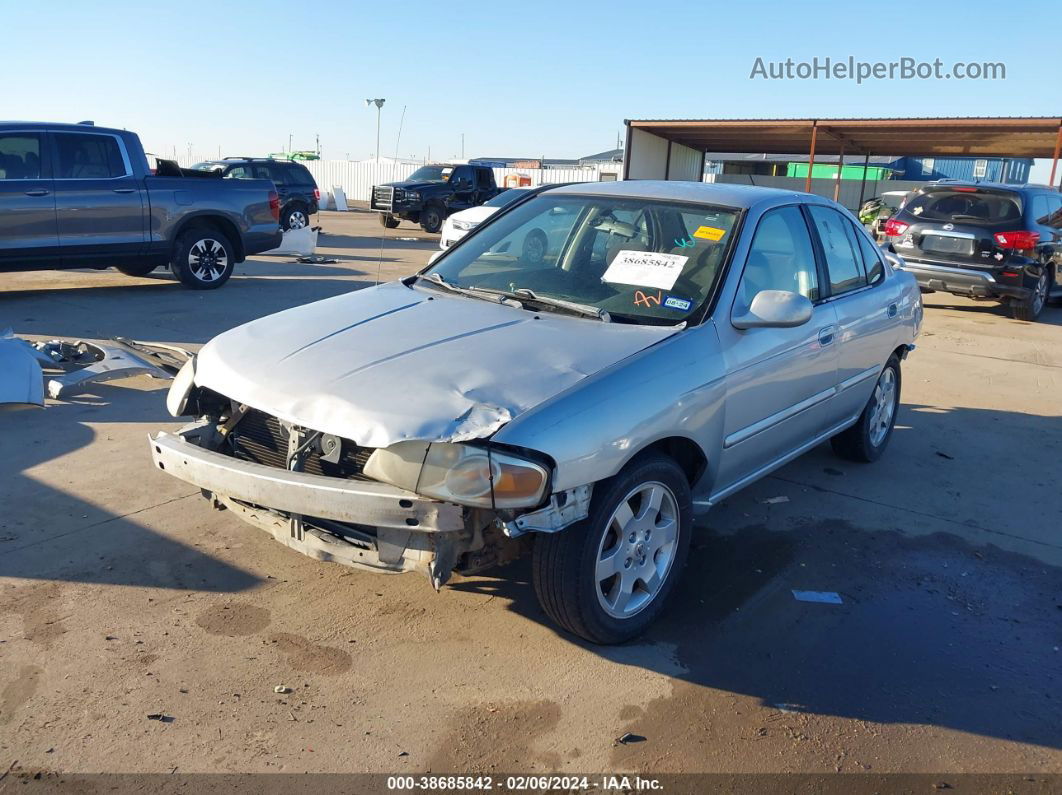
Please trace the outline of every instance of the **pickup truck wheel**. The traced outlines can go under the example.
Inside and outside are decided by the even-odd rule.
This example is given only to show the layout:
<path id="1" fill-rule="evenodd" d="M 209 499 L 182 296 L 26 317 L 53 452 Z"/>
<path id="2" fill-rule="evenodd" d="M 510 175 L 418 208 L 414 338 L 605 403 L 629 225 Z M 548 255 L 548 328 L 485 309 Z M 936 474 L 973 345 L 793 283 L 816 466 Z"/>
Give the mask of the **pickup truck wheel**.
<path id="1" fill-rule="evenodd" d="M 159 266 L 156 264 L 141 264 L 137 265 L 121 265 L 115 266 L 118 271 L 126 275 L 138 277 L 145 276 L 154 271 Z"/>
<path id="2" fill-rule="evenodd" d="M 176 243 L 170 267 L 175 276 L 187 287 L 194 289 L 214 289 L 224 284 L 232 274 L 235 263 L 233 246 L 225 235 L 218 230 L 208 227 L 195 227 L 182 233 Z"/>
<path id="3" fill-rule="evenodd" d="M 660 615 L 685 563 L 689 547 L 692 524 L 691 490 L 682 469 L 671 459 L 659 454 L 636 459 L 616 476 L 596 485 L 588 519 L 556 533 L 537 535 L 533 559 L 533 583 L 540 604 L 552 620 L 570 632 L 592 642 L 606 644 L 619 643 L 641 634 Z"/>
<path id="4" fill-rule="evenodd" d="M 420 225 L 424 231 L 433 234 L 439 232 L 445 218 L 445 214 L 441 207 L 437 205 L 428 205 L 420 214 Z"/>
<path id="5" fill-rule="evenodd" d="M 857 462 L 870 463 L 880 458 L 891 437 L 899 405 L 901 382 L 899 358 L 894 353 L 880 373 L 873 392 L 858 421 L 852 426 L 831 439 L 833 450 L 840 457 Z"/>
<path id="6" fill-rule="evenodd" d="M 1013 299 L 1010 304 L 1010 312 L 1013 319 L 1030 322 L 1036 321 L 1048 299 L 1051 287 L 1049 269 L 1045 267 L 1042 271 L 1032 295 L 1027 299 L 1023 300 Z"/>
<path id="7" fill-rule="evenodd" d="M 398 227 L 400 222 L 392 214 L 386 213 L 380 213 L 380 221 L 382 226 L 388 229 L 393 229 Z"/>
<path id="8" fill-rule="evenodd" d="M 547 252 L 548 242 L 545 233 L 540 229 L 533 229 L 525 236 L 522 247 L 521 260 L 529 264 L 538 265 L 544 261 Z"/>
<path id="9" fill-rule="evenodd" d="M 281 221 L 282 229 L 286 231 L 296 229 L 304 228 L 309 225 L 309 217 L 305 208 L 300 205 L 293 205 L 285 210 L 282 214 Z"/>

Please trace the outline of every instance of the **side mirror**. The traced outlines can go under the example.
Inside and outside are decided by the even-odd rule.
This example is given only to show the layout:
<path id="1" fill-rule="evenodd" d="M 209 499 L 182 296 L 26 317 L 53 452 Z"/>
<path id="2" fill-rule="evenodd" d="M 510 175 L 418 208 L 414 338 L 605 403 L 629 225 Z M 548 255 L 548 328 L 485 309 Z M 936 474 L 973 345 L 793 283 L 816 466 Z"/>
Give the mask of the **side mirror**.
<path id="1" fill-rule="evenodd" d="M 793 292 L 777 290 L 764 290 L 755 295 L 749 309 L 745 314 L 732 318 L 732 324 L 739 329 L 764 328 L 789 328 L 803 325 L 811 319 L 813 312 L 813 305 L 808 298 Z"/>

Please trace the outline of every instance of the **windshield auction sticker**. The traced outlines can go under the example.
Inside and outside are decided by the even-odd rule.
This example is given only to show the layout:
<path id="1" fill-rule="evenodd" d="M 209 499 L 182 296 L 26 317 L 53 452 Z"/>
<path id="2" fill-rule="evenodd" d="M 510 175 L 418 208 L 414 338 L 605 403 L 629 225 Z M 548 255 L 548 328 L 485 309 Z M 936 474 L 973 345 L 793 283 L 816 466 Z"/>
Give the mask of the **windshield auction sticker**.
<path id="1" fill-rule="evenodd" d="M 662 290 L 671 290 L 689 258 L 680 255 L 641 251 L 620 250 L 601 278 L 605 282 L 656 288 Z"/>
<path id="2" fill-rule="evenodd" d="M 694 237 L 711 241 L 719 241 L 726 234 L 726 230 L 714 227 L 706 226 L 700 226 L 693 234 Z"/>

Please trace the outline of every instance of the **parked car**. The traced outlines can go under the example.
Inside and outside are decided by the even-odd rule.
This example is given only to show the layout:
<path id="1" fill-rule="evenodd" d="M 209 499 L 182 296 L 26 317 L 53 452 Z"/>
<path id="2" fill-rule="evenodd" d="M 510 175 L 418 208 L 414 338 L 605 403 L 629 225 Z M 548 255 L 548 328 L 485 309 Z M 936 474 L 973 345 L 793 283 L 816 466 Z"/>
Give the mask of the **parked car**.
<path id="1" fill-rule="evenodd" d="M 860 222 L 867 226 L 872 235 L 884 235 L 884 223 L 901 207 L 909 191 L 885 191 L 881 195 L 864 202 L 859 211 L 858 215 Z"/>
<path id="2" fill-rule="evenodd" d="M 280 222 L 283 230 L 300 229 L 310 225 L 310 216 L 319 212 L 320 191 L 313 176 L 305 166 L 297 162 L 267 158 L 228 157 L 220 161 L 207 161 L 195 164 L 192 168 L 201 171 L 218 172 L 223 178 L 272 180 L 281 199 Z"/>
<path id="3" fill-rule="evenodd" d="M 1048 187 L 939 181 L 916 190 L 884 226 L 887 240 L 925 292 L 939 291 L 976 298 L 1007 302 L 1013 318 L 1034 322 L 1049 299 L 1062 297 L 1062 195 Z"/>
<path id="4" fill-rule="evenodd" d="M 842 457 L 869 463 L 882 455 L 891 437 L 900 396 L 901 365 L 919 332 L 923 310 L 914 277 L 893 269 L 852 214 L 825 198 L 767 188 L 675 182 L 628 181 L 564 186 L 507 207 L 417 275 L 262 318 L 216 337 L 178 374 L 166 400 L 172 415 L 197 418 L 177 434 L 159 433 L 151 442 L 155 464 L 295 549 L 315 557 L 379 571 L 423 571 L 438 588 L 456 571 L 471 573 L 516 556 L 521 536 L 533 539 L 534 588 L 547 615 L 570 632 L 597 643 L 618 642 L 638 634 L 660 613 L 686 560 L 695 515 L 827 439 Z M 523 257 L 523 238 L 559 214 L 566 220 L 566 242 L 540 261 Z"/>
<path id="5" fill-rule="evenodd" d="M 174 166 L 171 176 L 153 173 L 136 133 L 84 124 L 0 122 L 0 271 L 113 266 L 124 273 L 141 277 L 166 263 L 186 287 L 211 290 L 227 282 L 236 263 L 251 255 L 276 247 L 283 238 L 278 224 L 279 196 L 270 181 L 225 182 L 217 179 L 190 179 Z"/>
<path id="6" fill-rule="evenodd" d="M 467 209 L 449 216 L 444 223 L 440 240 L 440 248 L 447 249 L 499 210 L 516 202 L 524 200 L 548 190 L 555 189 L 558 184 L 549 184 L 536 187 L 516 188 L 505 190 L 481 206 Z M 544 219 L 543 225 L 528 232 L 521 244 L 521 250 L 524 261 L 543 260 L 551 246 L 558 246 L 562 241 L 568 227 L 557 213 Z"/>
<path id="7" fill-rule="evenodd" d="M 453 165 L 433 164 L 420 167 L 406 180 L 373 186 L 369 208 L 379 213 L 381 224 L 386 228 L 396 228 L 401 219 L 417 223 L 428 233 L 437 233 L 448 216 L 456 212 L 481 205 L 500 193 L 491 168 L 468 165 Z"/>

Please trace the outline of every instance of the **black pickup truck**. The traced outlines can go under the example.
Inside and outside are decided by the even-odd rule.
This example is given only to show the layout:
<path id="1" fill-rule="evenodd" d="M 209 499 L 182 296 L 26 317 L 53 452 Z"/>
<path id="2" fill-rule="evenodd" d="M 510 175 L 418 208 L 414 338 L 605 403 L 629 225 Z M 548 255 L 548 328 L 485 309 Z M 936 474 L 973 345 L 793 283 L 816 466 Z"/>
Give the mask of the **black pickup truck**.
<path id="1" fill-rule="evenodd" d="M 373 186 L 369 208 L 380 213 L 381 224 L 388 229 L 397 227 L 401 219 L 417 223 L 428 233 L 438 233 L 446 217 L 450 214 L 482 204 L 502 191 L 496 185 L 492 168 L 467 165 L 437 165 L 423 165 L 405 180 Z"/>
<path id="2" fill-rule="evenodd" d="M 238 261 L 280 245 L 279 196 L 271 180 L 226 180 L 217 175 L 194 175 L 163 159 L 151 166 L 136 133 L 84 124 L 0 122 L 0 271 L 115 267 L 125 274 L 142 276 L 165 264 L 187 288 L 212 289 L 226 283 Z"/>

